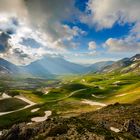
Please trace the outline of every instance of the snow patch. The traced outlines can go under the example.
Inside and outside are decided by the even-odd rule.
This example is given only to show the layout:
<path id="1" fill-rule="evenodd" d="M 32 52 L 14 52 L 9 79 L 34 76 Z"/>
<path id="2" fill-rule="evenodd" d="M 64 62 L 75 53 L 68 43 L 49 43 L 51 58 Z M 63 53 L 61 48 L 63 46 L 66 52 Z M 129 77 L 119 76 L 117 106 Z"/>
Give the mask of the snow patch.
<path id="1" fill-rule="evenodd" d="M 121 131 L 119 129 L 114 127 L 110 127 L 110 131 L 111 130 L 117 133 Z"/>
<path id="2" fill-rule="evenodd" d="M 9 98 L 13 98 L 5 93 L 1 93 L 3 94 L 1 95 L 0 100 Z"/>
<path id="3" fill-rule="evenodd" d="M 134 58 L 133 61 L 135 61 L 140 60 L 140 59 L 136 58 Z"/>
<path id="4" fill-rule="evenodd" d="M 133 64 L 129 67 L 133 68 L 138 64 Z"/>
<path id="5" fill-rule="evenodd" d="M 102 103 L 89 100 L 84 99 L 82 102 L 82 103 L 91 105 L 92 106 L 101 106 L 103 107 L 108 106 L 106 104 Z"/>
<path id="6" fill-rule="evenodd" d="M 30 122 L 28 123 L 26 124 L 29 125 L 33 124 L 34 123 Z"/>
<path id="7" fill-rule="evenodd" d="M 35 117 L 31 119 L 31 121 L 36 122 L 40 122 L 45 121 L 48 117 L 52 115 L 52 111 L 45 111 L 45 116 L 41 117 Z"/>

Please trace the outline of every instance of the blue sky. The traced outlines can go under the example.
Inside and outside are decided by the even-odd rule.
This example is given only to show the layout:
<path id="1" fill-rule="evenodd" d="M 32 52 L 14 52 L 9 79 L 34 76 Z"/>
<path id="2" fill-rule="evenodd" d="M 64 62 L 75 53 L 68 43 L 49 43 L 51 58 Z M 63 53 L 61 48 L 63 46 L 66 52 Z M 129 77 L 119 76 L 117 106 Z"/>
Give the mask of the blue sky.
<path id="1" fill-rule="evenodd" d="M 140 19 L 139 15 L 140 11 L 140 0 L 135 0 L 131 1 L 125 0 L 69 0 L 30 0 L 26 1 L 22 0 L 13 0 L 11 3 L 7 0 L 0 0 L 1 3 L 0 8 L 0 45 L 3 49 L 0 49 L 0 57 L 1 57 L 20 65 L 27 64 L 40 58 L 46 55 L 53 56 L 61 56 L 70 61 L 78 63 L 90 64 L 98 61 L 117 60 L 126 57 L 128 57 L 140 52 Z M 9 37 L 2 41 L 2 35 L 5 34 Z"/>
<path id="2" fill-rule="evenodd" d="M 79 37 L 81 38 L 77 38 L 74 40 L 79 40 L 77 41 L 81 42 L 82 46 L 81 44 L 81 49 L 85 49 L 84 48 L 86 49 L 88 44 L 87 43 L 93 40 L 95 40 L 98 45 L 99 43 L 99 45 L 106 41 L 107 39 L 112 37 L 113 38 L 120 38 L 128 35 L 133 25 L 134 24 L 128 24 L 120 25 L 116 23 L 111 29 L 105 29 L 98 31 L 95 30 L 97 29 L 93 27 L 89 27 L 88 25 L 80 23 L 81 22 L 77 23 L 70 23 L 66 22 L 64 23 L 70 26 L 70 27 L 77 26 L 83 30 L 86 31 L 86 35 Z"/>

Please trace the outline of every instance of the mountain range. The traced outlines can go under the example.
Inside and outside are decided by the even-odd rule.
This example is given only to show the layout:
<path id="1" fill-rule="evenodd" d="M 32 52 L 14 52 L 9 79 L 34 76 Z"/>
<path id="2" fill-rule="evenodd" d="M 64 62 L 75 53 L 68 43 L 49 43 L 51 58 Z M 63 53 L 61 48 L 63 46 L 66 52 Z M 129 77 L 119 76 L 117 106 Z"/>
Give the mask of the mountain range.
<path id="1" fill-rule="evenodd" d="M 103 68 L 100 72 L 100 73 L 104 73 L 117 72 L 124 73 L 131 72 L 135 72 L 139 71 L 140 67 L 140 54 L 136 54 L 135 56 L 128 58 L 124 58 L 118 61 L 114 62 L 114 63 Z"/>
<path id="2" fill-rule="evenodd" d="M 40 73 L 44 75 L 45 74 L 52 74 L 56 75 L 69 74 L 75 74 L 82 73 L 86 72 L 86 70 L 84 66 L 77 64 L 67 61 L 64 59 L 60 57 L 47 57 L 47 56 L 43 58 L 34 62 L 33 62 L 30 64 L 24 67 L 25 70 L 30 72 L 31 73 L 36 75 L 40 74 Z"/>
<path id="3" fill-rule="evenodd" d="M 8 61 L 1 58 L 0 59 L 0 74 L 14 74 L 19 73 L 19 69 L 20 71 L 19 67 L 13 64 Z"/>
<path id="4" fill-rule="evenodd" d="M 95 72 L 100 70 L 106 66 L 113 63 L 112 61 L 99 62 L 89 66 L 86 66 L 78 64 L 73 63 L 68 61 L 61 57 L 54 57 L 46 56 L 41 59 L 33 62 L 28 65 L 24 66 L 18 66 L 9 62 L 8 61 L 1 58 L 0 59 L 0 74 L 8 74 L 12 75 L 19 74 L 19 75 L 26 74 L 36 77 L 51 77 L 55 75 L 60 75 L 77 74 L 82 74 L 91 72 Z"/>
<path id="5" fill-rule="evenodd" d="M 94 72 L 100 73 L 104 73 L 117 72 L 124 73 L 136 71 L 139 71 L 140 65 L 140 54 L 136 54 L 136 55 L 130 58 L 124 58 L 120 60 L 115 62 L 111 61 L 104 61 L 95 63 L 89 66 L 85 66 L 80 64 L 76 64 L 68 61 L 61 57 L 54 57 L 46 56 L 25 66 L 18 66 L 1 58 L 0 59 L 0 75 L 10 74 L 11 75 L 16 75 L 14 74 L 20 75 L 27 74 L 34 77 L 42 77 L 46 78 L 55 76 L 56 75 L 61 75 L 78 74 L 82 74 Z"/>

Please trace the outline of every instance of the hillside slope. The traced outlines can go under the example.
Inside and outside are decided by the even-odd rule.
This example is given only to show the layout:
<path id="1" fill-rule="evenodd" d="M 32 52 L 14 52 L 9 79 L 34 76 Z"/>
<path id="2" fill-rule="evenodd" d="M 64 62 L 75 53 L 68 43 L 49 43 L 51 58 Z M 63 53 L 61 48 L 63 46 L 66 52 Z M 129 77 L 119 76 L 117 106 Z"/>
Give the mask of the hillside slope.
<path id="1" fill-rule="evenodd" d="M 91 65 L 87 68 L 88 70 L 86 71 L 96 72 L 101 70 L 105 67 L 109 66 L 115 62 L 113 61 L 100 61 L 102 62 L 97 62 Z"/>
<path id="2" fill-rule="evenodd" d="M 130 58 L 125 58 L 113 63 L 114 64 L 105 67 L 99 72 L 103 73 L 118 72 L 124 73 L 128 72 L 139 71 L 140 65 L 140 54 L 136 54 L 136 55 Z"/>
<path id="3" fill-rule="evenodd" d="M 15 65 L 1 58 L 0 59 L 0 74 L 15 74 L 19 72 L 19 70 L 18 66 Z"/>
<path id="4" fill-rule="evenodd" d="M 10 140 L 14 139 L 19 140 L 32 140 L 30 139 L 38 140 L 42 139 L 43 140 L 48 140 L 52 139 L 57 140 L 67 140 L 65 139 L 72 140 L 84 140 L 82 139 L 89 140 L 138 140 L 140 137 L 140 100 L 139 100 L 131 104 L 121 104 L 117 103 L 113 105 L 110 105 L 97 111 L 93 112 L 86 113 L 76 117 L 67 118 L 63 118 L 57 117 L 51 118 L 41 123 L 35 123 L 28 125 L 25 123 L 14 125 L 11 129 L 3 131 L 2 134 L 3 134 L 0 138 L 2 140 Z"/>

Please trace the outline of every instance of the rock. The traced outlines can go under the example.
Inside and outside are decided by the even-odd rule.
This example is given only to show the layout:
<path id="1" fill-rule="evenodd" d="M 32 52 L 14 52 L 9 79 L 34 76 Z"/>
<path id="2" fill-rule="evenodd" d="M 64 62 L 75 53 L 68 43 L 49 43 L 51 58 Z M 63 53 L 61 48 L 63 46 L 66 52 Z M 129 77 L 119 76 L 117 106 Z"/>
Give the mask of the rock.
<path id="1" fill-rule="evenodd" d="M 130 120 L 128 121 L 124 124 L 123 131 L 129 132 L 134 136 L 138 138 L 140 138 L 140 128 L 136 123 L 134 120 Z"/>
<path id="2" fill-rule="evenodd" d="M 3 138 L 0 140 L 14 140 L 18 139 L 18 134 L 20 133 L 20 129 L 19 125 L 13 125 L 13 126 L 10 130 L 5 132 L 5 134 L 3 131 Z"/>

